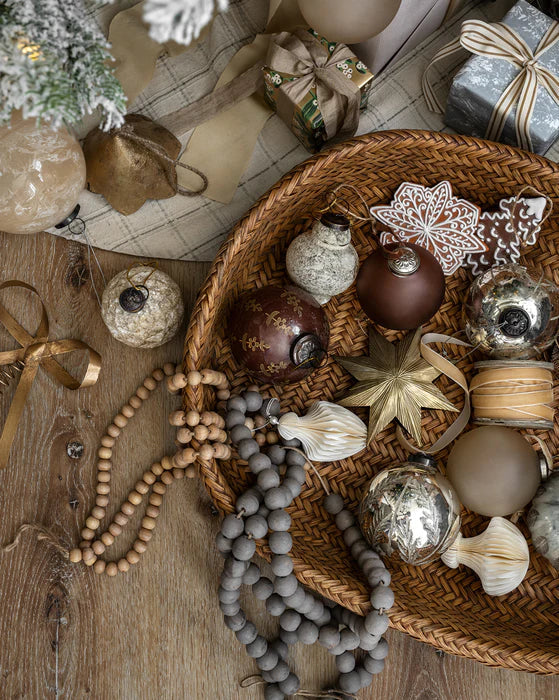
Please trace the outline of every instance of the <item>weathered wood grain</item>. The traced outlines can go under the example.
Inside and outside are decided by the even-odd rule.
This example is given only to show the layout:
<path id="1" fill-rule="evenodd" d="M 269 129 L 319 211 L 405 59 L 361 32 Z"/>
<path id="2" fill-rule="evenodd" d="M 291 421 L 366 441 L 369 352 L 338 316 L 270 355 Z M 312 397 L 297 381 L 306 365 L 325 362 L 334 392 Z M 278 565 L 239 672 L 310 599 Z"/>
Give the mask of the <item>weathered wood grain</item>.
<path id="1" fill-rule="evenodd" d="M 199 482 L 186 480 L 173 485 L 166 496 L 154 538 L 140 564 L 114 579 L 96 576 L 89 568 L 69 564 L 56 550 L 27 533 L 16 550 L 0 556 L 0 698 L 91 698 L 97 700 L 157 700 L 174 698 L 203 700 L 260 699 L 260 689 L 239 689 L 239 680 L 255 672 L 255 665 L 222 623 L 215 593 L 221 561 L 212 545 L 219 523 Z M 12 452 L 9 467 L 0 474 L 0 542 L 9 542 L 22 522 L 38 522 L 50 528 L 68 545 L 77 543 L 82 522 L 92 503 L 96 443 L 108 422 L 149 370 L 165 361 L 180 359 L 183 333 L 165 347 L 152 351 L 136 351 L 114 341 L 102 323 L 88 277 L 89 271 L 82 247 L 47 235 L 24 237 L 0 235 L 1 279 L 19 278 L 37 286 L 50 312 L 52 338 L 80 337 L 102 353 L 104 366 L 97 386 L 75 393 L 61 388 L 41 371 L 35 381 Z M 465 659 L 438 656 L 434 650 L 398 633 L 390 633 L 391 653 L 386 669 L 363 698 L 389 700 L 551 700 L 559 695 L 559 680 L 486 668 Z M 132 420 L 116 448 L 113 487 L 115 507 L 147 465 L 172 449 L 173 437 L 165 416 L 177 400 L 160 390 Z M 307 688 L 328 687 L 336 677 L 333 661 L 321 648 L 295 650 L 294 663 Z M 161 268 L 171 274 L 182 287 L 189 309 L 208 266 L 204 264 L 161 261 Z M 31 318 L 34 307 L 26 295 L 15 292 L 1 297 L 18 319 Z M 99 257 L 107 277 L 128 266 L 132 258 L 99 251 Z M 247 610 L 265 631 L 273 628 L 259 603 L 247 599 Z M 73 461 L 66 455 L 66 444 L 77 439 L 86 446 L 82 458 Z M 0 401 L 0 420 L 4 419 L 12 392 L 8 389 Z M 0 348 L 13 347 L 13 342 L 1 331 Z M 123 552 L 133 539 L 133 533 L 114 552 Z"/>

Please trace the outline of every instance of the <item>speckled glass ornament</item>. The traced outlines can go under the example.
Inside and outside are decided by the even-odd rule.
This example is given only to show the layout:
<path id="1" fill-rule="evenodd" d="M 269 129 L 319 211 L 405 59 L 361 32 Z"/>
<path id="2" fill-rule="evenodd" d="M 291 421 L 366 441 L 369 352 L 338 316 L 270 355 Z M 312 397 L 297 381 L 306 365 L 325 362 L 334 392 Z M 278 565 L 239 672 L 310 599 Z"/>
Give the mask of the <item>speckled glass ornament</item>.
<path id="1" fill-rule="evenodd" d="M 536 550 L 550 561 L 553 566 L 559 570 L 559 472 L 552 474 L 546 482 L 541 486 L 532 502 L 532 506 L 528 514 L 527 523 L 531 533 L 533 543 Z"/>
<path id="2" fill-rule="evenodd" d="M 127 345 L 142 348 L 158 347 L 172 339 L 180 327 L 185 312 L 180 288 L 165 272 L 138 264 L 129 270 L 122 271 L 110 280 L 102 295 L 102 317 L 113 337 Z M 143 302 L 134 291 L 138 291 L 143 297 Z"/>
<path id="3" fill-rule="evenodd" d="M 321 364 L 325 357 L 329 339 L 329 325 L 325 314 L 320 305 L 311 294 L 294 286 L 268 286 L 244 293 L 234 304 L 229 323 L 229 337 L 234 358 L 255 377 L 263 382 L 300 381 Z"/>
<path id="4" fill-rule="evenodd" d="M 389 557 L 396 550 L 405 563 L 420 565 L 436 560 L 455 541 L 460 529 L 460 502 L 451 484 L 438 470 L 430 458 L 416 455 L 402 465 L 384 470 L 371 481 L 360 507 L 360 523 L 363 534 L 373 548 L 379 549 Z"/>
<path id="5" fill-rule="evenodd" d="M 60 223 L 74 210 L 85 184 L 86 167 L 82 151 L 78 142 L 66 129 L 53 130 L 48 126 L 38 127 L 34 119 L 22 120 L 14 117 L 11 125 L 0 127 L 0 230 L 10 233 L 23 234 L 37 233 Z"/>

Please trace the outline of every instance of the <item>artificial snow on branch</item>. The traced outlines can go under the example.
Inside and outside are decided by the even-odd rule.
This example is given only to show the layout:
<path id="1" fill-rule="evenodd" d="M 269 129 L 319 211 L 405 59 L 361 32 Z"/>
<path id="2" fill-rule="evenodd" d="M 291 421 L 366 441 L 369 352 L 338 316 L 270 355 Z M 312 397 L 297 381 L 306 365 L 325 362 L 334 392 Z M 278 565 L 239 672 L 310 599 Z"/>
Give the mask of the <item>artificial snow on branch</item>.
<path id="1" fill-rule="evenodd" d="M 187 45 L 199 36 L 201 31 L 211 20 L 215 12 L 224 11 L 228 8 L 228 0 L 146 0 L 143 17 L 150 26 L 149 36 L 161 44 L 171 40 L 181 44 Z"/>
<path id="2" fill-rule="evenodd" d="M 13 110 L 22 110 L 24 118 L 36 118 L 50 122 L 55 127 L 78 122 L 86 115 L 100 108 L 106 129 L 121 125 L 126 108 L 126 97 L 109 64 L 110 59 L 109 45 L 94 20 L 87 15 L 82 0 L 1 0 L 0 5 L 0 122 L 7 122 Z"/>

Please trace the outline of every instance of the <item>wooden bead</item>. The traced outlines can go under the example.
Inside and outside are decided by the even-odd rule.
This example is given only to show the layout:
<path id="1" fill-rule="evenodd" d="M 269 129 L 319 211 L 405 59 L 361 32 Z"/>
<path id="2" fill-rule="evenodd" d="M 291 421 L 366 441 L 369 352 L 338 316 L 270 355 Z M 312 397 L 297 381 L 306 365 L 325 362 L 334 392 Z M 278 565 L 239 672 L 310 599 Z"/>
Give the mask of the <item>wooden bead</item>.
<path id="1" fill-rule="evenodd" d="M 111 448 L 114 446 L 115 442 L 115 438 L 108 435 L 104 435 L 101 439 L 101 445 L 105 447 Z"/>
<path id="2" fill-rule="evenodd" d="M 195 386 L 199 386 L 202 382 L 202 374 L 197 371 L 190 371 L 187 375 L 187 379 L 188 385 L 195 387 Z"/>
<path id="3" fill-rule="evenodd" d="M 110 547 L 114 542 L 114 537 L 110 532 L 106 532 L 102 534 L 100 538 L 102 542 L 106 547 Z"/>
<path id="4" fill-rule="evenodd" d="M 185 414 L 185 421 L 188 426 L 193 427 L 197 426 L 200 422 L 200 414 L 192 409 Z"/>
<path id="5" fill-rule="evenodd" d="M 69 560 L 73 563 L 78 563 L 82 561 L 83 554 L 82 553 L 81 549 L 77 548 L 75 548 L 69 551 Z"/>
<path id="6" fill-rule="evenodd" d="M 97 479 L 98 483 L 108 484 L 109 483 L 111 479 L 111 475 L 110 471 L 99 471 L 97 474 Z"/>
<path id="7" fill-rule="evenodd" d="M 97 495 L 95 501 L 96 505 L 102 508 L 106 508 L 109 504 L 109 497 L 104 495 Z"/>
<path id="8" fill-rule="evenodd" d="M 161 475 L 163 471 L 163 468 L 160 463 L 156 462 L 151 466 L 151 470 L 152 472 L 156 477 Z"/>
<path id="9" fill-rule="evenodd" d="M 172 412 L 169 416 L 168 420 L 171 426 L 181 427 L 186 424 L 186 420 L 184 411 L 179 410 Z"/>
<path id="10" fill-rule="evenodd" d="M 147 471 L 142 475 L 142 479 L 145 484 L 151 485 L 155 482 L 156 478 L 152 471 Z"/>
<path id="11" fill-rule="evenodd" d="M 87 563 L 88 561 L 95 560 L 96 558 L 95 554 L 92 548 L 85 548 L 82 553 L 82 557 L 84 562 Z"/>
<path id="12" fill-rule="evenodd" d="M 133 549 L 139 554 L 143 554 L 147 549 L 147 544 L 141 540 L 137 539 L 133 544 Z"/>
<path id="13" fill-rule="evenodd" d="M 254 426 L 259 429 L 267 425 L 267 421 L 265 417 L 261 415 L 257 415 L 254 420 Z"/>
<path id="14" fill-rule="evenodd" d="M 91 542 L 91 541 L 86 540 L 82 540 L 79 544 L 79 546 L 82 551 L 90 546 Z"/>
<path id="15" fill-rule="evenodd" d="M 224 400 L 220 401 L 216 404 L 216 410 L 220 412 L 221 413 L 225 413 L 227 409 L 227 401 Z"/>
<path id="16" fill-rule="evenodd" d="M 225 428 L 225 420 L 219 414 L 215 412 L 210 412 L 208 411 L 201 414 L 201 422 L 205 425 L 210 426 L 208 425 L 215 424 L 219 428 Z"/>
<path id="17" fill-rule="evenodd" d="M 141 541 L 145 542 L 149 542 L 151 539 L 153 535 L 152 531 L 141 527 L 138 533 L 138 537 Z"/>
<path id="18" fill-rule="evenodd" d="M 205 369 L 201 371 L 202 379 L 202 383 L 207 384 L 211 384 L 217 386 L 228 384 L 227 380 L 226 375 L 220 372 L 213 370 L 209 369 Z"/>
<path id="19" fill-rule="evenodd" d="M 98 483 L 96 487 L 96 493 L 102 495 L 108 495 L 110 492 L 110 485 L 107 483 Z"/>
<path id="20" fill-rule="evenodd" d="M 153 485 L 153 491 L 157 494 L 163 495 L 166 491 L 166 487 L 163 483 L 157 482 Z"/>
<path id="21" fill-rule="evenodd" d="M 135 507 L 131 502 L 127 501 L 121 505 L 121 511 L 126 515 L 129 517 L 132 516 L 135 510 Z"/>
<path id="22" fill-rule="evenodd" d="M 140 386 L 136 391 L 136 396 L 137 396 L 143 401 L 147 400 L 150 394 L 149 390 L 145 387 L 144 386 Z"/>
<path id="23" fill-rule="evenodd" d="M 121 431 L 119 427 L 113 423 L 107 428 L 107 434 L 113 438 L 117 438 L 120 434 Z"/>
<path id="24" fill-rule="evenodd" d="M 130 407 L 131 406 L 136 410 L 140 408 L 143 402 L 142 401 L 138 396 L 134 395 L 129 400 Z"/>
<path id="25" fill-rule="evenodd" d="M 173 482 L 174 478 L 171 472 L 170 471 L 166 471 L 160 477 L 162 482 L 167 485 L 171 484 Z"/>
<path id="26" fill-rule="evenodd" d="M 153 371 L 151 376 L 158 382 L 161 382 L 164 378 L 164 373 L 162 369 L 158 368 Z"/>
<path id="27" fill-rule="evenodd" d="M 105 509 L 99 506 L 94 506 L 91 512 L 91 516 L 99 521 L 103 519 L 105 515 Z"/>
<path id="28" fill-rule="evenodd" d="M 216 442 L 215 441 L 224 443 L 227 439 L 227 433 L 223 430 L 214 425 L 210 426 L 209 440 Z"/>
<path id="29" fill-rule="evenodd" d="M 123 527 L 128 523 L 129 519 L 127 515 L 122 512 L 117 512 L 119 513 L 116 513 L 113 519 L 115 523 L 122 527 Z"/>
<path id="30" fill-rule="evenodd" d="M 174 479 L 178 480 L 183 479 L 185 475 L 184 470 L 183 468 L 173 468 L 172 472 Z"/>
<path id="31" fill-rule="evenodd" d="M 141 495 L 145 495 L 149 490 L 149 485 L 142 480 L 143 481 L 138 481 L 135 485 L 135 491 L 139 493 Z"/>
<path id="32" fill-rule="evenodd" d="M 192 448 L 187 448 L 181 451 L 181 456 L 182 460 L 186 462 L 186 465 L 194 463 L 199 456 L 199 452 L 198 452 Z"/>
<path id="33" fill-rule="evenodd" d="M 231 455 L 231 450 L 228 446 L 221 443 L 217 443 L 213 445 L 214 453 L 215 458 L 220 459 L 229 459 Z"/>
<path id="34" fill-rule="evenodd" d="M 148 530 L 152 530 L 155 528 L 156 524 L 156 520 L 153 518 L 148 516 L 144 516 L 142 519 L 141 523 L 142 527 Z"/>
<path id="35" fill-rule="evenodd" d="M 122 429 L 123 428 L 128 424 L 128 418 L 125 417 L 122 413 L 118 413 L 113 419 L 115 424 Z"/>
<path id="36" fill-rule="evenodd" d="M 128 419 L 132 418 L 135 414 L 135 409 L 129 404 L 125 404 L 121 409 L 120 413 L 126 417 Z"/>
<path id="37" fill-rule="evenodd" d="M 210 432 L 210 428 L 204 425 L 200 424 L 194 428 L 194 436 L 197 440 L 201 441 L 205 441 L 208 437 Z"/>
<path id="38" fill-rule="evenodd" d="M 165 382 L 167 391 L 171 394 L 177 394 L 179 390 L 175 387 L 174 381 L 174 377 L 168 377 Z"/>
<path id="39" fill-rule="evenodd" d="M 250 430 L 254 430 L 255 426 L 255 422 L 254 421 L 251 417 L 247 417 L 244 421 L 244 425 Z"/>
<path id="40" fill-rule="evenodd" d="M 98 540 L 97 540 L 92 543 L 92 548 L 95 554 L 98 555 L 102 555 L 105 551 L 106 548 L 102 541 Z"/>
<path id="41" fill-rule="evenodd" d="M 100 559 L 96 560 L 93 566 L 93 569 L 96 574 L 102 574 L 105 572 L 106 566 L 106 562 Z"/>
<path id="42" fill-rule="evenodd" d="M 95 536 L 95 532 L 89 528 L 86 527 L 81 530 L 80 534 L 83 540 L 93 540 Z"/>
<path id="43" fill-rule="evenodd" d="M 133 565 L 138 563 L 140 559 L 140 558 L 139 554 L 135 551 L 131 550 L 126 553 L 126 558 L 129 563 Z"/>
<path id="44" fill-rule="evenodd" d="M 172 363 L 165 363 L 163 367 L 164 374 L 167 376 L 171 376 L 176 373 L 175 372 L 175 365 Z"/>
<path id="45" fill-rule="evenodd" d="M 116 538 L 117 537 L 122 533 L 122 528 L 118 523 L 114 522 L 109 525 L 108 532 Z"/>
<path id="46" fill-rule="evenodd" d="M 191 466 L 186 467 L 184 471 L 186 477 L 189 478 L 195 478 L 197 475 L 197 469 L 193 465 L 189 465 Z"/>
<path id="47" fill-rule="evenodd" d="M 190 463 L 182 456 L 182 452 L 178 452 L 173 456 L 172 461 L 173 468 L 183 469 L 184 468 Z"/>
<path id="48" fill-rule="evenodd" d="M 136 490 L 132 490 L 129 494 L 128 496 L 128 500 L 131 504 L 135 506 L 139 505 L 142 501 L 142 497 L 140 493 L 139 494 Z"/>
<path id="49" fill-rule="evenodd" d="M 97 463 L 97 467 L 99 471 L 109 471 L 112 467 L 112 463 L 110 460 L 100 459 Z"/>
<path id="50" fill-rule="evenodd" d="M 261 447 L 265 445 L 266 443 L 266 435 L 260 432 L 254 435 L 254 438 L 259 446 Z"/>
<path id="51" fill-rule="evenodd" d="M 143 381 L 143 386 L 149 390 L 150 392 L 155 390 L 157 387 L 157 383 L 153 377 L 149 376 Z"/>
<path id="52" fill-rule="evenodd" d="M 157 518 L 159 515 L 160 511 L 159 507 L 149 504 L 146 508 L 146 516 L 153 518 Z"/>
<path id="53" fill-rule="evenodd" d="M 167 456 L 166 456 L 161 459 L 161 466 L 162 466 L 164 470 L 168 470 L 172 469 L 172 463 L 171 459 Z"/>
<path id="54" fill-rule="evenodd" d="M 200 447 L 199 454 L 201 460 L 207 461 L 213 459 L 214 453 L 214 449 L 211 445 L 206 443 Z"/>
<path id="55" fill-rule="evenodd" d="M 148 502 L 150 505 L 157 506 L 157 507 L 161 505 L 163 500 L 161 495 L 157 493 L 151 493 L 149 497 Z"/>
<path id="56" fill-rule="evenodd" d="M 117 566 L 119 570 L 119 571 L 124 573 L 128 571 L 130 568 L 130 563 L 125 559 L 120 559 L 118 562 Z"/>
<path id="57" fill-rule="evenodd" d="M 187 386 L 188 382 L 187 377 L 181 372 L 180 372 L 171 377 L 171 381 L 173 385 L 176 390 L 180 390 Z"/>
<path id="58" fill-rule="evenodd" d="M 190 443 L 195 434 L 188 428 L 184 427 L 178 430 L 176 435 L 178 442 L 184 445 Z"/>
<path id="59" fill-rule="evenodd" d="M 111 562 L 106 565 L 105 571 L 106 575 L 112 577 L 116 576 L 118 572 L 118 568 L 116 564 L 117 563 Z"/>
<path id="60" fill-rule="evenodd" d="M 279 439 L 278 435 L 277 433 L 273 431 L 269 431 L 266 435 L 266 439 L 268 444 L 273 445 L 278 443 Z"/>
<path id="61" fill-rule="evenodd" d="M 217 392 L 217 398 L 221 401 L 230 399 L 231 393 L 229 389 L 222 389 Z"/>
<path id="62" fill-rule="evenodd" d="M 111 449 L 107 447 L 103 447 L 99 448 L 97 453 L 99 458 L 105 460 L 110 460 L 112 457 L 112 449 Z"/>

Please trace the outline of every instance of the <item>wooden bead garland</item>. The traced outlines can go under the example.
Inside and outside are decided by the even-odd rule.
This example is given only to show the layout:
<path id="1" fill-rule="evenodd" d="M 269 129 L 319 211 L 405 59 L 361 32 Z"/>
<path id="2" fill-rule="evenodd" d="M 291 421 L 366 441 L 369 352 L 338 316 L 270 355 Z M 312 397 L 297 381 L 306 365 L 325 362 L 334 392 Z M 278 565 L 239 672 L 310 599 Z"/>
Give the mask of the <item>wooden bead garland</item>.
<path id="1" fill-rule="evenodd" d="M 213 370 L 192 371 L 185 375 L 180 367 L 167 362 L 162 369 L 155 369 L 145 380 L 109 425 L 98 450 L 96 500 L 81 532 L 80 546 L 69 551 L 69 560 L 75 563 L 83 562 L 97 573 L 112 576 L 128 571 L 131 565 L 137 564 L 146 549 L 156 525 L 166 487 L 176 480 L 196 476 L 195 462 L 199 459 L 228 459 L 232 452 L 226 443 L 225 420 L 215 412 L 173 411 L 169 417 L 170 424 L 179 428 L 176 442 L 179 449 L 173 457 L 163 457 L 160 462 L 154 462 L 130 492 L 111 522 L 102 533 L 98 532 L 109 503 L 113 448 L 122 431 L 144 402 L 164 379 L 168 391 L 175 394 L 187 386 L 212 385 L 221 397 L 229 396 L 229 384 L 224 374 Z M 100 558 L 122 533 L 130 518 L 146 496 L 148 504 L 136 539 L 128 553 L 118 561 L 106 562 Z"/>
<path id="2" fill-rule="evenodd" d="M 271 415 L 279 415 L 280 405 L 278 399 L 264 401 L 254 385 L 241 396 L 233 396 L 227 402 L 226 428 L 240 458 L 247 461 L 249 469 L 256 477 L 256 484 L 239 496 L 235 506 L 236 513 L 225 517 L 215 543 L 225 559 L 218 595 L 225 622 L 256 662 L 261 674 L 241 682 L 243 688 L 258 683 L 265 684 L 265 700 L 279 700 L 294 695 L 330 698 L 355 697 L 354 693 L 370 684 L 374 675 L 383 669 L 389 646 L 383 636 L 389 624 L 385 611 L 393 605 L 394 596 L 389 586 L 391 577 L 377 553 L 369 549 L 353 516 L 345 507 L 339 494 L 329 493 L 320 475 L 316 472 L 328 494 L 324 501 L 325 510 L 335 517 L 335 522 L 352 554 L 363 571 L 372 589 L 370 600 L 373 609 L 364 619 L 328 600 L 321 600 L 302 586 L 293 574 L 293 563 L 289 555 L 293 543 L 289 531 L 292 519 L 286 509 L 301 492 L 307 473 L 305 467 L 312 466 L 300 449 L 299 440 L 270 441 L 264 453 L 252 432 L 269 424 Z M 307 644 L 318 642 L 336 656 L 341 691 L 310 692 L 301 690 L 299 679 L 289 668 L 287 661 L 288 645 L 300 642 Z M 248 620 L 239 603 L 241 585 L 251 585 L 254 595 L 265 602 L 267 611 L 280 619 L 280 635 L 271 642 L 259 635 L 254 624 Z M 255 541 L 266 538 L 272 554 L 273 580 L 263 577 L 257 564 L 249 562 L 257 549 Z M 353 653 L 357 648 L 367 652 L 364 661 L 358 664 Z M 248 428 L 246 413 L 256 414 L 252 423 L 260 428 Z"/>

